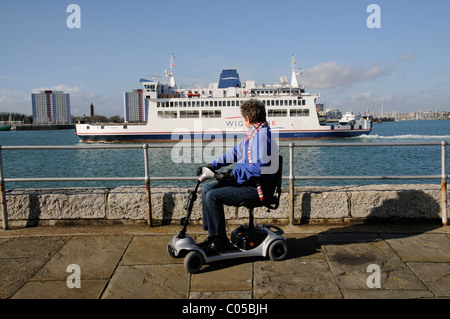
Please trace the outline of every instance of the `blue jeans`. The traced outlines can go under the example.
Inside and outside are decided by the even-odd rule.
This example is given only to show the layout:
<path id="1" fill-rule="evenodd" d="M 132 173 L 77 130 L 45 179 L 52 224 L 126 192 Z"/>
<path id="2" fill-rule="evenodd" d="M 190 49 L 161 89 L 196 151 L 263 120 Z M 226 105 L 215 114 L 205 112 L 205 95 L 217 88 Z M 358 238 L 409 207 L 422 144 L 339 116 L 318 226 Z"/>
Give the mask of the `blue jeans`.
<path id="1" fill-rule="evenodd" d="M 236 183 L 234 180 L 230 181 L 213 182 L 205 185 L 202 190 L 203 228 L 208 231 L 208 236 L 226 235 L 226 229 L 224 209 L 224 205 L 231 206 L 237 206 L 244 201 L 247 200 L 259 199 L 259 195 L 255 186 L 244 185 Z"/>

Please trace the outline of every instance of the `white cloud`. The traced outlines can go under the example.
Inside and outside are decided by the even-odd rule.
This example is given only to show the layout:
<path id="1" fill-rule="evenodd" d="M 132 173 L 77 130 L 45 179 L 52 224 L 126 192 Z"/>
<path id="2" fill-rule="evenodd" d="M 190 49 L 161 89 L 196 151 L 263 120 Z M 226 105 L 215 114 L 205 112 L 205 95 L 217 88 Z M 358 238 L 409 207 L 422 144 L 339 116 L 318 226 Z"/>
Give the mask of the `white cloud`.
<path id="1" fill-rule="evenodd" d="M 304 71 L 304 84 L 308 87 L 315 89 L 330 89 L 342 86 L 350 85 L 354 83 L 366 81 L 379 77 L 391 74 L 396 67 L 401 63 L 413 60 L 416 57 L 411 53 L 407 53 L 394 63 L 375 62 L 372 66 L 368 67 L 362 66 L 358 67 L 342 65 L 335 61 L 326 62 L 310 67 Z"/>

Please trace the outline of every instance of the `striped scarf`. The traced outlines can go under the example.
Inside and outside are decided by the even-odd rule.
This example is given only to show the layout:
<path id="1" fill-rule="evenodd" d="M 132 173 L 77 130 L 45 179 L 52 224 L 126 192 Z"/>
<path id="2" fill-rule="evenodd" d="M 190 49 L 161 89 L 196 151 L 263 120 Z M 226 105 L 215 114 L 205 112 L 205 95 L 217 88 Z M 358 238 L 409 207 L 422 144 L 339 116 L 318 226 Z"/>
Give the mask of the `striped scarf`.
<path id="1" fill-rule="evenodd" d="M 265 127 L 269 127 L 267 122 L 259 122 L 261 123 L 257 123 L 253 126 L 251 128 L 247 133 L 245 138 L 249 141 L 248 146 L 247 154 L 248 154 L 249 165 L 252 165 L 253 161 L 251 154 L 251 144 L 253 139 L 256 135 L 259 130 Z M 256 184 L 259 197 L 262 202 L 263 200 L 263 194 L 261 186 L 259 182 L 260 181 L 256 181 Z"/>

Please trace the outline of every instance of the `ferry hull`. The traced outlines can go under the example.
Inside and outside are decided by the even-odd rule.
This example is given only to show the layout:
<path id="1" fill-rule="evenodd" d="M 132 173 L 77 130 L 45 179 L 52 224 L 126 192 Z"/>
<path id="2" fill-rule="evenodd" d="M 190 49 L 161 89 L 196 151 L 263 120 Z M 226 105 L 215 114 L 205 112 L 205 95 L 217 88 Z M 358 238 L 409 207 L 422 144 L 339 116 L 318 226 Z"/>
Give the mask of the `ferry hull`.
<path id="1" fill-rule="evenodd" d="M 213 133 L 199 133 L 179 134 L 164 132 L 158 133 L 143 133 L 137 134 L 133 133 L 123 134 L 77 134 L 83 142 L 124 142 L 147 143 L 172 142 L 201 140 L 205 141 L 220 140 L 241 139 L 245 136 L 245 132 L 231 132 Z M 278 132 L 278 140 L 311 139 L 343 138 L 350 137 L 355 137 L 371 133 L 371 129 L 359 129 L 357 130 L 337 130 L 315 131 L 284 131 Z"/>

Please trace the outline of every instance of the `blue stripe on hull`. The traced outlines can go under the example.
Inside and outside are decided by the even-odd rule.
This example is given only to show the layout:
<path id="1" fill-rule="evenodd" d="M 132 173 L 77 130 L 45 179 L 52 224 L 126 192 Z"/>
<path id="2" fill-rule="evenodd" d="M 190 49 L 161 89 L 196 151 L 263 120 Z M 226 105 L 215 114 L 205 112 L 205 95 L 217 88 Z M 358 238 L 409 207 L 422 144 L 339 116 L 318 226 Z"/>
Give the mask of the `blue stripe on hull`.
<path id="1" fill-rule="evenodd" d="M 183 134 L 178 135 L 165 133 L 154 133 L 156 134 L 116 135 L 105 135 L 101 134 L 97 135 L 78 135 L 83 141 L 96 142 L 96 141 L 113 142 L 176 142 L 189 139 L 194 140 L 198 140 L 201 138 L 207 141 L 217 139 L 215 138 L 230 139 L 234 139 L 232 138 L 240 139 L 244 137 L 246 133 L 224 134 L 218 133 L 222 137 L 218 137 L 217 134 L 208 134 L 201 136 L 199 133 Z M 283 140 L 292 139 L 308 139 L 331 138 L 339 138 L 359 136 L 365 134 L 369 134 L 372 130 L 337 130 L 335 131 L 302 131 L 280 132 L 278 138 Z"/>

